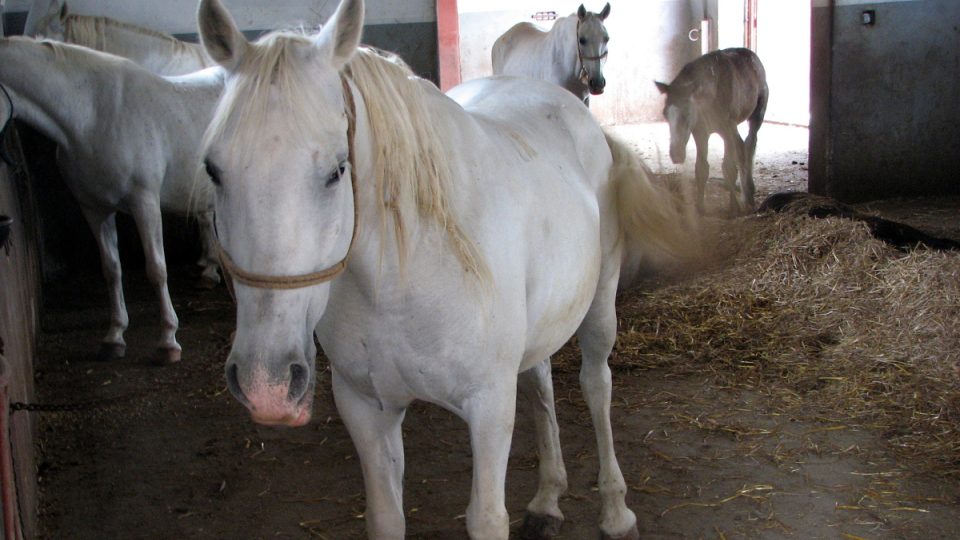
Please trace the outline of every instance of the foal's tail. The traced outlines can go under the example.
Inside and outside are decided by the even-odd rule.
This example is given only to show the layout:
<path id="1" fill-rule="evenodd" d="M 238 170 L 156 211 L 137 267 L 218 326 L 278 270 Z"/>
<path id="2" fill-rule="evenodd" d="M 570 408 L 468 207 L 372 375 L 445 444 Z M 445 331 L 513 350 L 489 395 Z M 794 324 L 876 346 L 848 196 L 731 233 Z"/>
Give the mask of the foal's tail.
<path id="1" fill-rule="evenodd" d="M 636 152 L 605 129 L 605 136 L 613 157 L 613 163 L 610 174 L 615 190 L 621 232 L 625 246 L 619 288 L 626 288 L 643 274 L 693 262 L 700 257 L 701 251 L 698 216 L 680 194 L 672 193 L 665 185 L 655 185 L 652 181 L 653 174 Z"/>

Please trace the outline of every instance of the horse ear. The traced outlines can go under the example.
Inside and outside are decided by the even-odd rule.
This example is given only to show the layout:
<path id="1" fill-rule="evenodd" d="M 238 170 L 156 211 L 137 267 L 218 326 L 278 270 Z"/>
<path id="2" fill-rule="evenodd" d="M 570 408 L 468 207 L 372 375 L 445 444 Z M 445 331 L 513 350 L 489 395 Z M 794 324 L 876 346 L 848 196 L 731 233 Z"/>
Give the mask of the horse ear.
<path id="1" fill-rule="evenodd" d="M 64 0 L 60 8 L 58 16 L 61 23 L 65 23 L 67 18 L 69 14 L 67 4 Z"/>
<path id="2" fill-rule="evenodd" d="M 609 1 L 598 15 L 601 20 L 605 20 L 609 16 L 611 7 L 610 6 Z"/>
<path id="3" fill-rule="evenodd" d="M 577 13 L 578 17 L 581 21 L 586 17 L 586 13 L 587 13 L 584 5 L 582 4 L 581 4 L 578 9 Z"/>
<path id="4" fill-rule="evenodd" d="M 359 46 L 363 29 L 364 11 L 364 0 L 342 0 L 333 16 L 323 27 L 316 37 L 315 42 L 318 47 L 331 47 L 331 54 L 334 63 L 338 70 L 351 59 Z"/>
<path id="5" fill-rule="evenodd" d="M 239 30 L 235 22 L 223 5 L 220 0 L 201 0 L 198 12 L 198 19 L 199 31 L 202 43 L 209 56 L 228 71 L 234 71 L 242 60 L 249 46 L 247 40 Z"/>
<path id="6" fill-rule="evenodd" d="M 666 83 L 661 82 L 657 81 L 653 81 L 661 94 L 667 94 L 669 90 L 669 85 Z"/>

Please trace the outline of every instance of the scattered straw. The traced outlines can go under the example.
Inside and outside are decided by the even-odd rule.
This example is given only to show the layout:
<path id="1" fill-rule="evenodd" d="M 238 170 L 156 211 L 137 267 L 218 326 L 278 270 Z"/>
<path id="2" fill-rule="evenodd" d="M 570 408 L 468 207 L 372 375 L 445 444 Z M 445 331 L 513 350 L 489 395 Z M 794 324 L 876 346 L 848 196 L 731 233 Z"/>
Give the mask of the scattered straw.
<path id="1" fill-rule="evenodd" d="M 675 374 L 708 373 L 714 385 L 754 390 L 776 398 L 778 412 L 828 417 L 838 431 L 853 426 L 879 429 L 901 458 L 909 459 L 912 469 L 960 477 L 960 254 L 920 249 L 904 254 L 873 238 L 864 224 L 838 218 L 815 219 L 793 214 L 777 214 L 719 223 L 712 233 L 713 255 L 696 270 L 644 285 L 621 296 L 618 306 L 622 324 L 612 368 L 623 370 L 660 368 Z"/>

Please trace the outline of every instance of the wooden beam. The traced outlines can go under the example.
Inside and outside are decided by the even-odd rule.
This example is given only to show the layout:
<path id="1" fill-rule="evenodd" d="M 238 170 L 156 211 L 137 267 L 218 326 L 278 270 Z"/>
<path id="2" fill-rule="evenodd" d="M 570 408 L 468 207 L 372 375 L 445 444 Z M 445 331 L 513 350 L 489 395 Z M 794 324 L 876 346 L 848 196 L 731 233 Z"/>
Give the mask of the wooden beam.
<path id="1" fill-rule="evenodd" d="M 445 91 L 461 82 L 460 44 L 459 21 L 457 0 L 436 0 L 438 45 L 439 67 L 439 79 L 441 91 Z"/>

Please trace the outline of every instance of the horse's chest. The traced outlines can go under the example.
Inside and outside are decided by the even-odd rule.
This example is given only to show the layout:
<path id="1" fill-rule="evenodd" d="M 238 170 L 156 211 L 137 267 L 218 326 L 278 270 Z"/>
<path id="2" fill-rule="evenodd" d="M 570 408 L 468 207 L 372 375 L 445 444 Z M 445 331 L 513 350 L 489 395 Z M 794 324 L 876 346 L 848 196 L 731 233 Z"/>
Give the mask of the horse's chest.
<path id="1" fill-rule="evenodd" d="M 457 406 L 465 381 L 476 380 L 478 366 L 477 355 L 484 348 L 479 344 L 476 329 L 466 329 L 462 332 L 452 332 L 431 318 L 398 320 L 394 317 L 370 318 L 363 324 L 342 324 L 321 333 L 321 342 L 337 374 L 355 388 L 383 403 L 403 404 L 417 398 Z"/>

